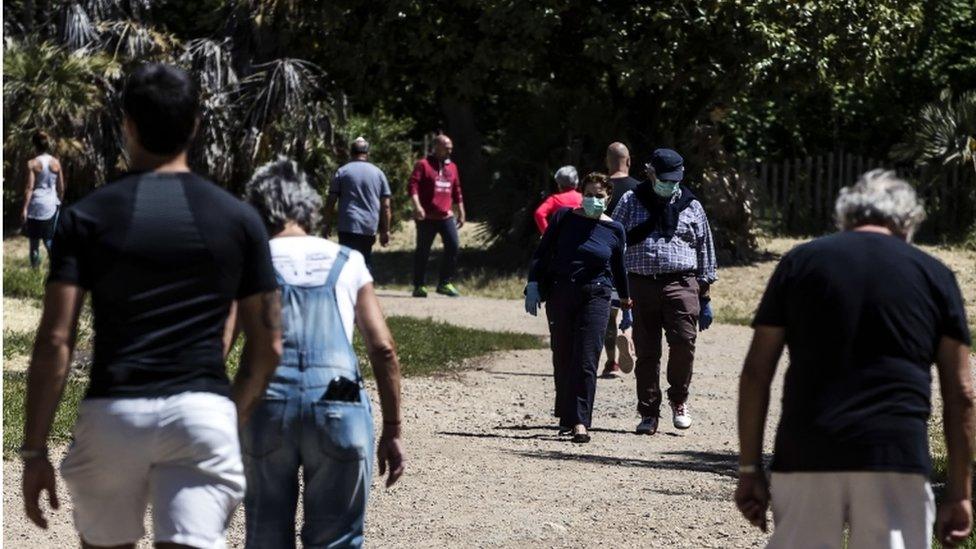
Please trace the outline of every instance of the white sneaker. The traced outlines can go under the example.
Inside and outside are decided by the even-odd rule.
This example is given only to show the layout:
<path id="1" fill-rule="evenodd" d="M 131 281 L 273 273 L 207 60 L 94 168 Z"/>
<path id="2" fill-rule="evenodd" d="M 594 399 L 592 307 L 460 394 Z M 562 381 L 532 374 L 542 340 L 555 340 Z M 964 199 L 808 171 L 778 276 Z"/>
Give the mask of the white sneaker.
<path id="1" fill-rule="evenodd" d="M 687 429 L 692 425 L 692 420 L 688 412 L 686 403 L 676 405 L 672 404 L 671 406 L 673 414 L 673 424 L 676 429 Z"/>

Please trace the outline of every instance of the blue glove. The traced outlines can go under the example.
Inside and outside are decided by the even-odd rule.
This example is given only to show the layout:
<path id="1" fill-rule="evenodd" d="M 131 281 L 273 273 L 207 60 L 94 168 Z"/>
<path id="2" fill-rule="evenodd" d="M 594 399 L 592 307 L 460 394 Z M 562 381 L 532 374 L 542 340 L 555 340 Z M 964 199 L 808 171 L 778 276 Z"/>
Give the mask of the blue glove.
<path id="1" fill-rule="evenodd" d="M 633 314 L 631 309 L 627 309 L 622 311 L 622 317 L 618 328 L 622 331 L 625 331 L 631 328 L 633 324 Z"/>
<path id="2" fill-rule="evenodd" d="M 702 302 L 701 305 L 699 321 L 699 326 L 701 331 L 707 330 L 713 322 L 713 313 L 710 301 L 708 302 Z"/>
<path id="3" fill-rule="evenodd" d="M 533 316 L 537 316 L 538 308 L 541 302 L 541 298 L 537 282 L 530 282 L 526 285 L 525 292 L 525 311 Z"/>

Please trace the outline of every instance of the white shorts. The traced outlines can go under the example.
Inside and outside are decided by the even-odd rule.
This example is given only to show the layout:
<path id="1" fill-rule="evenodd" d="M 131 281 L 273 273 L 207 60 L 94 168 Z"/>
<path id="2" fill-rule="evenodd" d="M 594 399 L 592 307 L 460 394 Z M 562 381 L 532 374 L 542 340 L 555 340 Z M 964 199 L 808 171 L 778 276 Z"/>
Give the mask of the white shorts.
<path id="1" fill-rule="evenodd" d="M 85 542 L 103 547 L 137 542 L 144 534 L 144 519 L 147 503 L 152 503 L 154 542 L 170 542 L 202 548 L 225 548 L 225 534 L 230 517 L 244 496 L 245 481 L 239 443 L 236 409 L 231 400 L 219 395 L 201 392 L 180 394 L 161 398 L 113 398 L 84 400 L 80 406 L 72 444 L 61 465 L 61 472 L 71 494 L 76 528 Z"/>
<path id="2" fill-rule="evenodd" d="M 848 547 L 860 549 L 917 549 L 930 547 L 935 514 L 934 498 L 928 479 L 920 474 L 881 472 L 826 472 L 822 473 L 773 473 L 770 484 L 774 522 L 774 532 L 767 548 L 811 549 L 843 548 L 844 526 L 849 525 Z"/>

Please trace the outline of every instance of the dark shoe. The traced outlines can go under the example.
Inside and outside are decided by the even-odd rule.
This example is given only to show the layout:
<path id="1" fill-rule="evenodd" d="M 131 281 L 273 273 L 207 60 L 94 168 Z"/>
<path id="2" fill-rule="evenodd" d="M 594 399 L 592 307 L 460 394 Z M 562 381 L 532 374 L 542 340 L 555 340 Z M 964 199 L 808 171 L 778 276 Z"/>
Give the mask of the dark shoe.
<path id="1" fill-rule="evenodd" d="M 645 416 L 641 421 L 635 430 L 636 434 L 647 435 L 654 435 L 658 429 L 658 417 L 654 416 Z"/>
<path id="2" fill-rule="evenodd" d="M 413 291 L 412 296 L 416 298 L 424 298 L 428 297 L 428 292 L 425 286 L 416 286 Z"/>
<path id="3" fill-rule="evenodd" d="M 560 426 L 558 432 L 558 436 L 564 436 L 572 434 L 573 430 L 572 427 L 570 427 Z"/>
<path id="4" fill-rule="evenodd" d="M 621 367 L 616 363 L 611 363 L 609 362 L 605 364 L 603 371 L 600 375 L 601 378 L 609 379 L 613 379 L 619 377 L 621 373 Z"/>
<path id="5" fill-rule="evenodd" d="M 573 443 L 580 444 L 589 443 L 591 439 L 590 435 L 587 433 L 578 433 L 573 435 L 572 440 Z"/>
<path id="6" fill-rule="evenodd" d="M 590 442 L 591 438 L 589 434 L 582 425 L 578 425 L 579 429 L 574 428 L 574 433 L 572 438 L 572 442 L 577 444 L 581 444 Z"/>
<path id="7" fill-rule="evenodd" d="M 436 293 L 450 297 L 459 297 L 461 294 L 453 284 L 449 283 L 441 284 L 436 288 Z"/>

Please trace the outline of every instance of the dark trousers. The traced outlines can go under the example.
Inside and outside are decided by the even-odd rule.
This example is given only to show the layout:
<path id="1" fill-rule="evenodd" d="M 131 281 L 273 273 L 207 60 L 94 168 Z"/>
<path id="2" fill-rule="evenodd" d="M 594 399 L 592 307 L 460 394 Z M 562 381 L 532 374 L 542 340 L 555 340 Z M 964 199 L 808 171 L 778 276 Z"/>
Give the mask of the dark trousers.
<path id="1" fill-rule="evenodd" d="M 572 427 L 579 423 L 590 428 L 596 385 L 597 371 L 604 335 L 610 312 L 610 287 L 603 285 L 579 285 L 569 282 L 557 282 L 553 286 L 546 308 L 550 331 L 556 393 L 555 413 L 563 427 Z"/>
<path id="2" fill-rule="evenodd" d="M 662 330 L 669 347 L 667 370 L 668 398 L 674 405 L 687 401 L 692 374 L 698 321 L 700 310 L 698 281 L 692 275 L 656 280 L 632 274 L 629 276 L 631 295 L 634 301 L 634 321 L 633 334 L 636 356 L 635 372 L 639 413 L 644 417 L 659 415 L 662 396 L 660 385 L 660 371 L 662 352 L 661 334 Z"/>
<path id="3" fill-rule="evenodd" d="M 360 252 L 364 257 L 368 269 L 372 272 L 372 249 L 376 241 L 376 235 L 368 235 L 345 232 L 338 232 L 339 244 Z"/>
<path id="4" fill-rule="evenodd" d="M 443 285 L 451 282 L 455 273 L 459 244 L 459 237 L 455 219 L 451 217 L 443 220 L 426 220 L 416 221 L 416 246 L 414 266 L 414 286 L 425 286 L 427 264 L 434 239 L 439 233 L 444 247 L 439 276 L 439 284 Z"/>

